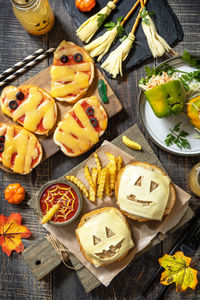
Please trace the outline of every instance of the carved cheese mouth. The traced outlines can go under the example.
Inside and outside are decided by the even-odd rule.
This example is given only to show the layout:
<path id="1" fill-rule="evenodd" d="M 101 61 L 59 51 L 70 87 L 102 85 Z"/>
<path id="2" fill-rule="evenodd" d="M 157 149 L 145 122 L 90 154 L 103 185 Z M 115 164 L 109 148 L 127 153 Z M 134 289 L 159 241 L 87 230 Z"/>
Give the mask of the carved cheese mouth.
<path id="1" fill-rule="evenodd" d="M 109 248 L 109 250 L 103 250 L 102 252 L 96 253 L 94 254 L 99 258 L 103 260 L 109 259 L 115 256 L 121 247 L 124 240 L 123 238 L 119 243 L 114 246 L 112 244 Z"/>

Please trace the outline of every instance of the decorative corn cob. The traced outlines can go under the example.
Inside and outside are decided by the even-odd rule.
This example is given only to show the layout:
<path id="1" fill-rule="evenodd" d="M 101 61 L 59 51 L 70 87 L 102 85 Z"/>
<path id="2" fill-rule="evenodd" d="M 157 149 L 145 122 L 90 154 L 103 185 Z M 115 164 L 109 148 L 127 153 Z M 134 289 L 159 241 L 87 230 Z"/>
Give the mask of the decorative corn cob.
<path id="1" fill-rule="evenodd" d="M 112 2 L 113 1 L 109 1 L 105 7 L 99 11 L 99 12 L 88 19 L 77 29 L 76 33 L 79 38 L 84 42 L 88 43 L 93 36 L 99 28 L 103 23 L 106 18 L 110 15 L 111 11 L 115 9 L 116 7 L 115 3 L 119 0 L 115 0 Z"/>
<path id="2" fill-rule="evenodd" d="M 102 58 L 108 51 L 115 40 L 119 32 L 121 26 L 122 29 L 125 22 L 133 12 L 137 6 L 139 4 L 140 0 L 138 0 L 134 5 L 127 15 L 125 17 L 121 23 L 119 21 L 113 29 L 106 32 L 101 36 L 96 39 L 89 44 L 84 47 L 89 53 L 91 57 L 95 57 L 98 56 L 97 62 L 98 61 L 99 62 Z"/>

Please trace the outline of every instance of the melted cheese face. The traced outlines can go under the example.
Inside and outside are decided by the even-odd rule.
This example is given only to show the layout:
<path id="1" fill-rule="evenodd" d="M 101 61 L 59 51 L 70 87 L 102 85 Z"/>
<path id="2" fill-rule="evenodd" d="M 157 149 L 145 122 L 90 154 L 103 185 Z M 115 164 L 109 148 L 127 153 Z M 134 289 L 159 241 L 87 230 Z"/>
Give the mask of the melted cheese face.
<path id="1" fill-rule="evenodd" d="M 70 150 L 72 154 L 71 156 L 77 156 L 85 152 L 89 149 L 95 144 L 99 141 L 99 137 L 102 132 L 104 132 L 107 126 L 107 117 L 103 108 L 95 96 L 90 98 L 86 98 L 81 100 L 75 104 L 70 112 L 66 114 L 63 120 L 59 122 L 54 134 L 54 142 L 60 146 L 62 150 L 67 156 Z M 94 115 L 91 117 L 96 119 L 98 123 L 98 127 L 99 131 L 97 131 L 91 122 L 89 117 L 86 112 L 82 104 L 85 103 L 90 107 L 94 108 Z"/>
<path id="2" fill-rule="evenodd" d="M 93 79 L 94 73 L 94 65 L 92 60 L 84 49 L 70 42 L 63 41 L 56 50 L 54 54 L 54 62 L 50 69 L 51 83 L 51 95 L 61 101 L 73 102 L 73 101 L 77 100 L 80 96 L 84 94 L 90 85 Z M 78 53 L 82 54 L 83 60 L 78 63 L 74 61 L 73 56 Z M 60 60 L 63 55 L 67 56 L 69 60 L 66 64 L 60 62 Z"/>
<path id="3" fill-rule="evenodd" d="M 161 220 L 163 216 L 168 200 L 169 196 L 169 188 L 170 180 L 168 176 L 164 176 L 158 173 L 148 170 L 144 168 L 131 165 L 128 165 L 125 169 L 121 177 L 118 194 L 118 202 L 121 209 L 129 213 L 145 218 L 157 220 Z"/>
<path id="4" fill-rule="evenodd" d="M 30 131 L 35 132 L 41 134 L 46 133 L 54 126 L 56 119 L 57 115 L 57 111 L 55 102 L 53 98 L 51 98 L 45 91 L 45 95 L 43 90 L 36 86 L 22 86 L 18 88 L 13 86 L 9 86 L 4 89 L 1 98 L 1 106 L 3 113 L 11 117 L 12 117 L 13 121 L 16 121 L 24 126 L 24 128 Z M 17 93 L 21 91 L 25 90 L 28 95 L 21 101 L 17 101 L 16 96 Z M 16 109 L 12 109 L 9 107 L 9 103 L 12 99 L 18 102 L 18 106 Z M 40 131 L 40 127 L 38 130 L 38 125 L 42 123 L 42 131 Z"/>
<path id="5" fill-rule="evenodd" d="M 131 233 L 123 219 L 120 212 L 119 212 L 115 208 L 103 211 L 90 217 L 81 227 L 76 230 L 76 234 L 78 235 L 81 245 L 86 253 L 90 258 L 95 266 L 97 267 L 103 264 L 108 264 L 114 262 L 118 259 L 131 248 L 135 245 L 134 244 L 131 237 Z"/>
<path id="6" fill-rule="evenodd" d="M 26 174 L 30 172 L 32 168 L 36 166 L 40 162 L 42 155 L 42 149 L 36 137 L 36 136 L 24 129 L 17 126 L 12 125 L 12 126 L 0 123 L 0 136 L 5 136 L 4 149 L 0 158 L 4 166 L 13 170 L 14 172 L 22 174 Z M 13 156 L 15 157 L 13 162 Z M 34 160 L 34 164 L 32 164 L 33 162 Z"/>

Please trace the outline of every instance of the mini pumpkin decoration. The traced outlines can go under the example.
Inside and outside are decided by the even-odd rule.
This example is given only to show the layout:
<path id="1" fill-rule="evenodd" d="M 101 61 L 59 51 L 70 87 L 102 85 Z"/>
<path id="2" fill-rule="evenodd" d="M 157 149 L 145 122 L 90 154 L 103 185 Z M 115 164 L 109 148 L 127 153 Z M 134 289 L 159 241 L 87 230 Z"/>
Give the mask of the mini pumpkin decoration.
<path id="1" fill-rule="evenodd" d="M 190 119 L 191 124 L 198 129 L 200 129 L 200 96 L 198 96 L 190 100 L 187 104 L 187 114 Z"/>
<path id="2" fill-rule="evenodd" d="M 96 4 L 96 0 L 76 0 L 76 6 L 80 11 L 85 12 L 91 11 L 92 9 Z"/>
<path id="3" fill-rule="evenodd" d="M 4 192 L 5 198 L 10 204 L 18 204 L 22 202 L 24 200 L 25 196 L 25 189 L 18 183 L 14 183 L 7 186 Z"/>
<path id="4" fill-rule="evenodd" d="M 82 217 L 77 229 L 76 230 L 76 234 L 78 241 L 80 245 L 80 249 L 82 253 L 88 261 L 95 265 L 95 267 L 106 265 L 114 262 L 119 261 L 124 258 L 127 254 L 130 248 L 134 246 L 131 236 L 131 232 L 128 224 L 125 218 L 121 212 L 117 209 L 113 207 L 107 207 L 99 209 L 89 212 Z"/>

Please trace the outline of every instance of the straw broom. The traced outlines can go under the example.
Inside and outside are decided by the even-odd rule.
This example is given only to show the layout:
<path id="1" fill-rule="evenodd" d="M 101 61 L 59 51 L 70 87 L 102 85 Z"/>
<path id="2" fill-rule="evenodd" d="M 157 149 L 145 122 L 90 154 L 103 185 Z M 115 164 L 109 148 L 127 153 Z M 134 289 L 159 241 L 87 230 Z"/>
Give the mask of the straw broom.
<path id="1" fill-rule="evenodd" d="M 112 52 L 110 54 L 101 66 L 102 68 L 110 74 L 111 74 L 113 78 L 116 78 L 119 73 L 122 77 L 123 76 L 122 69 L 122 62 L 126 59 L 135 40 L 135 36 L 134 34 L 139 23 L 140 18 L 140 14 L 143 8 L 141 6 L 141 8 L 138 14 L 132 29 L 128 36 L 121 44 L 121 45 Z M 145 5 L 147 1 L 148 0 L 145 0 Z"/>
<path id="2" fill-rule="evenodd" d="M 96 39 L 84 47 L 88 53 L 89 53 L 92 58 L 94 57 L 99 56 L 97 60 L 99 62 L 102 58 L 108 51 L 116 38 L 119 32 L 120 26 L 122 29 L 124 24 L 133 12 L 137 6 L 139 4 L 140 0 L 138 0 L 134 5 L 127 15 L 125 17 L 121 23 L 118 22 L 115 27 L 111 30 L 108 31 L 101 36 Z"/>
<path id="3" fill-rule="evenodd" d="M 144 11 L 144 15 L 142 18 L 142 27 L 145 35 L 147 39 L 148 44 L 154 58 L 160 57 L 164 55 L 166 51 L 167 52 L 176 55 L 176 54 L 167 43 L 157 32 L 157 30 L 153 21 L 145 8 L 144 4 L 143 0 L 140 0 L 142 9 L 142 11 L 141 15 Z"/>
<path id="4" fill-rule="evenodd" d="M 103 23 L 106 18 L 110 15 L 111 11 L 115 9 L 116 7 L 115 3 L 119 0 L 112 0 L 114 1 L 109 1 L 106 6 L 97 13 L 88 19 L 77 29 L 76 33 L 79 38 L 84 42 L 88 43 L 93 36 L 99 28 Z"/>

